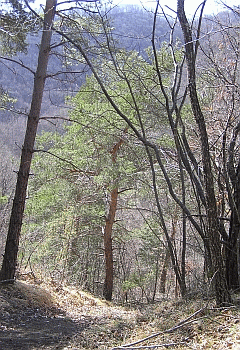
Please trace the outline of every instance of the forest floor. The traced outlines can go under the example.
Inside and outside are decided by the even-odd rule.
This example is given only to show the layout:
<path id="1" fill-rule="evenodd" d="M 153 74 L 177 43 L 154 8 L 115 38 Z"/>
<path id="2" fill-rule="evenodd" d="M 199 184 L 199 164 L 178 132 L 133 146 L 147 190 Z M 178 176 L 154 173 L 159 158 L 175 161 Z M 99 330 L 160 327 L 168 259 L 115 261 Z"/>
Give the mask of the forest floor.
<path id="1" fill-rule="evenodd" d="M 17 281 L 13 285 L 0 285 L 0 350 L 7 350 L 67 349 L 84 350 L 97 349 L 101 350 L 120 349 L 157 349 L 161 348 L 188 349 L 227 349 L 240 350 L 240 304 L 238 300 L 231 307 L 215 308 L 213 303 L 200 300 L 167 300 L 149 305 L 140 305 L 133 307 L 126 307 L 116 306 L 96 298 L 89 294 L 71 287 L 58 287 L 51 285 L 39 285 L 30 283 L 26 281 Z M 153 337 L 142 342 L 137 342 L 149 336 Z M 134 344 L 127 347 L 122 346 L 127 344 Z"/>

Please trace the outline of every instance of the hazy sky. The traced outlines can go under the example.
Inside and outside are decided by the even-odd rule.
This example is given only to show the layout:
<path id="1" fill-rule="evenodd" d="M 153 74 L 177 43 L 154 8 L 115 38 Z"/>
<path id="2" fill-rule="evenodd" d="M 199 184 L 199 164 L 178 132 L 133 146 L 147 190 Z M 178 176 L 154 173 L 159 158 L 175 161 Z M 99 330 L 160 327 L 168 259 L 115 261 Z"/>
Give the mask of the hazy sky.
<path id="1" fill-rule="evenodd" d="M 230 6 L 234 6 L 240 5 L 240 0 L 207 0 L 205 8 L 205 14 L 210 14 L 215 13 L 221 11 L 222 7 L 220 4 L 223 2 Z M 194 13 L 197 7 L 202 1 L 200 0 L 185 0 L 185 5 L 186 13 L 190 14 Z M 175 10 L 176 10 L 176 8 L 177 0 L 160 0 L 160 4 L 164 7 L 164 5 L 167 5 Z M 141 0 L 114 0 L 115 3 L 124 4 L 141 4 Z M 143 4 L 150 7 L 154 7 L 154 4 L 156 4 L 156 0 L 142 0 Z"/>
<path id="2" fill-rule="evenodd" d="M 235 6 L 240 5 L 240 0 L 207 0 L 205 7 L 204 14 L 213 14 L 219 12 L 224 8 L 222 4 L 220 3 L 225 3 L 230 6 Z M 156 0 L 112 0 L 114 4 L 130 5 L 131 4 L 136 5 L 140 5 L 142 4 L 147 7 L 154 8 L 156 4 Z M 199 4 L 201 4 L 203 0 L 185 0 L 185 9 L 187 14 L 189 15 L 193 15 Z M 177 0 L 160 0 L 160 3 L 164 9 L 164 5 L 168 6 L 174 10 L 176 10 L 177 2 Z M 40 4 L 44 7 L 46 0 L 35 0 L 35 5 L 39 6 Z M 59 0 L 59 2 L 65 1 L 63 0 Z"/>

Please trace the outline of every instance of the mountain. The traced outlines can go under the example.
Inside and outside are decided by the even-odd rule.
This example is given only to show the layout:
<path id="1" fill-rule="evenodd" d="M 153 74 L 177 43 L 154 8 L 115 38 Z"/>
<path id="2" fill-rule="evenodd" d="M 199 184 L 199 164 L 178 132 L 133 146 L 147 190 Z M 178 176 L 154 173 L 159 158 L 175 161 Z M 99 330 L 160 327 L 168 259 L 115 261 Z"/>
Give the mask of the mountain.
<path id="1" fill-rule="evenodd" d="M 28 52 L 25 54 L 22 53 L 17 56 L 10 59 L 1 59 L 0 64 L 0 85 L 12 97 L 17 100 L 15 107 L 23 112 L 23 115 L 28 113 L 31 98 L 33 83 L 33 73 L 37 64 L 38 54 L 38 47 L 40 40 L 40 34 L 30 34 L 28 37 Z M 113 34 L 114 38 L 117 42 L 118 46 L 124 47 L 128 50 L 135 50 L 144 55 L 145 49 L 151 45 L 153 14 L 137 6 L 129 5 L 130 6 L 117 7 L 110 11 L 108 16 L 112 23 L 114 29 Z M 55 74 L 67 68 L 63 67 L 64 60 L 60 49 L 55 54 L 50 56 L 49 67 L 49 74 L 54 74 L 53 78 L 47 80 L 42 111 L 42 115 L 50 115 L 59 114 L 61 108 L 64 104 L 65 95 L 77 93 L 84 79 L 84 74 L 69 78 L 67 74 L 63 75 Z M 157 25 L 156 32 L 160 45 L 162 41 L 168 40 L 168 25 L 163 17 Z M 0 111 L 0 121 L 9 121 L 12 117 L 12 113 L 5 111 Z M 176 32 L 180 37 L 180 30 Z"/>

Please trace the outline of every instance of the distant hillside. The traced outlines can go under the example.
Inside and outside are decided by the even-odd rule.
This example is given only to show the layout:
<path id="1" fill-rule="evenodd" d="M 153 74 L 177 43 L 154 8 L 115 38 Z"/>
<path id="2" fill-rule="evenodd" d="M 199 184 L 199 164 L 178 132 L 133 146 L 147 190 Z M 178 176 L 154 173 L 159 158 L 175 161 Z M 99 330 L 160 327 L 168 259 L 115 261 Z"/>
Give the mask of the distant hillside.
<path id="1" fill-rule="evenodd" d="M 40 40 L 40 35 L 32 34 L 28 36 L 28 50 L 27 54 L 20 54 L 12 59 L 17 61 L 29 69 L 24 68 L 12 61 L 0 60 L 0 87 L 9 92 L 10 96 L 17 100 L 15 107 L 23 112 L 22 116 L 27 115 L 30 105 L 33 83 L 33 74 L 30 70 L 34 71 L 36 69 L 38 54 L 38 47 Z M 151 46 L 151 42 L 153 26 L 153 14 L 140 7 L 131 5 L 116 7 L 109 12 L 108 17 L 112 22 L 113 31 L 113 35 L 119 47 L 124 47 L 128 50 L 135 50 L 144 55 L 147 47 Z M 85 77 L 85 73 L 69 77 L 69 75 L 57 75 L 56 73 L 66 69 L 63 65 L 61 52 L 57 51 L 57 54 L 51 55 L 48 70 L 50 75 L 54 73 L 54 78 L 48 79 L 46 83 L 44 98 L 41 114 L 46 116 L 61 115 L 67 115 L 67 110 L 64 106 L 65 97 L 68 95 L 74 95 L 79 89 Z M 163 41 L 169 41 L 169 26 L 164 17 L 158 18 L 158 22 L 156 30 L 156 43 L 160 46 Z M 14 116 L 11 112 L 0 110 L 0 122 L 8 122 L 13 119 L 20 117 Z M 174 40 L 181 39 L 181 31 L 178 25 L 174 28 Z M 212 29 L 215 24 L 210 17 L 208 16 L 202 25 L 210 25 Z M 223 19 L 226 13 L 220 13 L 219 18 Z M 71 67 L 73 70 L 79 67 Z M 61 50 L 60 48 L 55 50 Z"/>
<path id="2" fill-rule="evenodd" d="M 142 54 L 147 47 L 151 46 L 152 33 L 153 29 L 153 13 L 142 8 L 137 6 L 131 5 L 126 6 L 117 7 L 112 11 L 110 16 L 113 20 L 115 31 L 115 38 L 118 39 L 120 44 L 128 50 L 136 50 Z M 156 38 L 159 45 L 164 41 L 169 41 L 169 27 L 164 17 L 158 18 L 156 30 Z M 177 26 L 174 33 L 175 39 L 182 37 L 181 31 L 179 26 Z"/>
<path id="3" fill-rule="evenodd" d="M 114 37 L 118 42 L 118 46 L 124 47 L 128 50 L 137 50 L 143 54 L 146 47 L 151 46 L 152 26 L 152 22 L 153 14 L 139 7 L 130 5 L 129 6 L 117 7 L 110 12 L 109 17 L 113 24 L 114 30 Z M 26 112 L 28 111 L 31 98 L 33 82 L 33 75 L 30 71 L 11 61 L 0 60 L 0 85 L 9 92 L 10 96 L 17 99 L 16 108 Z M 42 114 L 47 115 L 53 115 L 60 112 L 59 107 L 64 104 L 64 98 L 71 90 L 74 94 L 79 89 L 84 77 L 79 76 L 75 78 L 71 77 L 71 83 L 67 81 L 67 75 L 64 82 L 61 76 L 55 76 L 55 79 L 48 79 L 45 90 L 44 102 L 42 108 Z M 40 35 L 34 35 L 30 34 L 28 38 L 28 54 L 19 54 L 12 59 L 22 63 L 22 65 L 29 68 L 34 71 L 37 63 L 38 53 L 38 47 L 40 40 Z M 49 64 L 49 74 L 58 72 L 62 70 L 61 55 L 52 55 Z M 161 19 L 157 28 L 157 35 L 159 43 L 168 39 L 167 35 L 168 29 L 165 19 Z M 0 121 L 9 121 L 10 116 L 9 112 L 0 111 Z M 181 35 L 178 29 L 175 33 Z"/>

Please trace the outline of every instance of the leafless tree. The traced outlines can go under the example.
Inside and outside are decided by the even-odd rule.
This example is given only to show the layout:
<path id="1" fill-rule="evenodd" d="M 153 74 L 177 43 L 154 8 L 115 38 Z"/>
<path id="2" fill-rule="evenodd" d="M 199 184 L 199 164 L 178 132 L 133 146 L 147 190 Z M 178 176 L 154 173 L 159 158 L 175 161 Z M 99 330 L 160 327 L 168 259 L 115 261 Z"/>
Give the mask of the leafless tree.
<path id="1" fill-rule="evenodd" d="M 186 293 L 185 272 L 185 263 L 187 224 L 193 228 L 201 237 L 205 251 L 205 259 L 209 277 L 214 285 L 217 304 L 229 303 L 231 299 L 227 286 L 222 251 L 222 239 L 227 237 L 226 230 L 218 214 L 215 187 L 215 180 L 205 116 L 198 97 L 197 74 L 196 60 L 200 43 L 202 18 L 206 0 L 200 5 L 196 31 L 185 15 L 184 0 L 177 0 L 177 17 L 181 26 L 184 39 L 183 51 L 179 50 L 173 39 L 175 29 L 177 21 L 172 21 L 164 14 L 169 27 L 170 35 L 170 40 L 168 44 L 168 52 L 170 52 L 171 62 L 167 76 L 161 67 L 166 63 L 159 56 L 156 29 L 159 14 L 162 10 L 158 1 L 156 1 L 156 9 L 153 15 L 153 25 L 151 42 L 152 48 L 152 63 L 154 78 L 154 89 L 149 90 L 143 76 L 137 71 L 135 81 L 131 81 L 127 72 L 122 69 L 122 63 L 119 59 L 119 52 L 116 47 L 106 16 L 102 14 L 98 2 L 92 13 L 92 19 L 97 14 L 99 29 L 101 24 L 100 35 L 93 37 L 89 31 L 84 38 L 79 22 L 68 14 L 67 10 L 60 13 L 61 23 L 56 27 L 51 27 L 61 38 L 60 43 L 70 52 L 74 47 L 74 55 L 78 54 L 82 61 L 88 66 L 99 85 L 101 92 L 107 100 L 117 116 L 124 120 L 128 129 L 144 146 L 150 165 L 152 177 L 152 187 L 155 197 L 159 220 L 166 239 L 173 268 L 183 297 Z M 173 201 L 178 205 L 182 212 L 183 220 L 183 241 L 182 258 L 179 262 L 165 219 L 159 189 L 159 172 Z M 104 61 L 102 57 L 107 58 L 115 72 L 117 79 L 125 84 L 129 94 L 128 103 L 136 117 L 133 121 L 118 103 L 116 96 L 108 87 L 107 80 L 100 63 Z M 157 124 L 161 123 L 161 116 L 163 112 L 168 123 L 167 132 L 172 138 L 174 145 L 174 152 L 167 157 L 165 150 L 154 136 L 153 129 L 149 130 L 146 124 L 146 113 L 154 115 Z M 133 86 L 137 80 L 154 105 L 160 107 L 155 110 L 145 111 L 139 102 Z M 193 117 L 192 123 L 197 126 L 197 144 L 191 144 L 191 131 L 186 122 L 184 108 L 188 103 L 189 98 Z M 172 178 L 167 166 L 169 159 L 173 159 L 178 175 L 180 186 L 175 184 L 176 172 Z M 19 221 L 17 239 L 9 241 L 13 248 L 15 265 L 21 223 Z M 3 271 L 8 268 L 2 268 L 2 279 L 14 279 L 15 267 L 12 274 L 4 276 Z M 29 153 L 28 178 L 35 135 Z M 25 202 L 26 192 L 22 192 L 22 203 Z M 21 218 L 25 208 L 21 205 Z M 10 260 L 5 252 L 8 267 Z M 192 196 L 187 197 L 187 190 Z M 28 147 L 24 145 L 23 152 Z"/>

